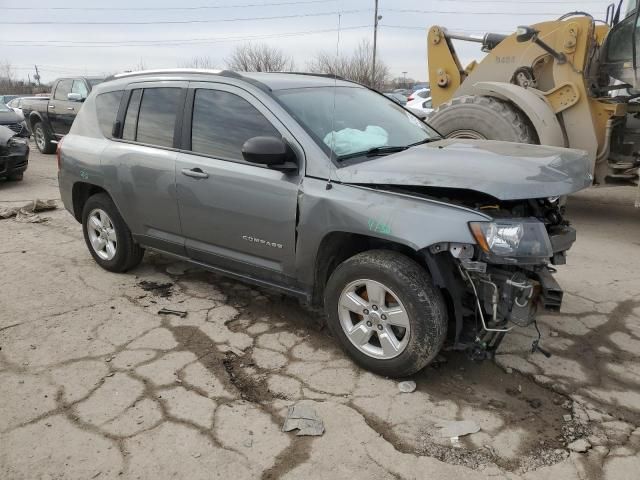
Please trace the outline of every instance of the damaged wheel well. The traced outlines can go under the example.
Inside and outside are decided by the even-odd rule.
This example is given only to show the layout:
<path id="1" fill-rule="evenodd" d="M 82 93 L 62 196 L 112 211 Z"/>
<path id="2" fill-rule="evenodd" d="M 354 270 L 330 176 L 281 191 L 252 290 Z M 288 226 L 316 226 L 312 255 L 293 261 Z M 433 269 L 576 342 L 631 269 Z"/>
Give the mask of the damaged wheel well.
<path id="1" fill-rule="evenodd" d="M 107 193 L 103 188 L 95 185 L 83 182 L 77 182 L 73 185 L 72 194 L 73 210 L 74 216 L 78 222 L 82 222 L 82 211 L 87 200 L 92 196 L 98 193 Z"/>
<path id="2" fill-rule="evenodd" d="M 313 296 L 312 300 L 313 304 L 318 306 L 322 304 L 322 299 L 325 286 L 332 273 L 338 265 L 347 259 L 359 253 L 374 249 L 382 249 L 395 251 L 410 257 L 428 270 L 427 266 L 422 255 L 406 245 L 374 237 L 346 232 L 333 232 L 326 235 L 320 244 L 316 258 L 315 267 Z"/>

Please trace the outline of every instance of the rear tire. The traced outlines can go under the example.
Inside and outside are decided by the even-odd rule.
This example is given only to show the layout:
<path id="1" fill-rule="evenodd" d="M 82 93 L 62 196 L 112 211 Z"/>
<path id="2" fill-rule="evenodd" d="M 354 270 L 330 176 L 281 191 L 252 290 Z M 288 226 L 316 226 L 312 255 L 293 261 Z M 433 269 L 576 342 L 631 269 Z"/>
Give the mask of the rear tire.
<path id="1" fill-rule="evenodd" d="M 509 102 L 486 96 L 461 96 L 453 99 L 439 106 L 437 110 L 429 116 L 428 123 L 446 138 L 463 138 L 497 140 L 520 143 L 539 144 L 538 137 L 527 116 Z"/>
<path id="2" fill-rule="evenodd" d="M 392 377 L 404 377 L 419 371 L 435 358 L 444 343 L 447 327 L 447 313 L 441 293 L 433 284 L 426 270 L 407 256 L 389 250 L 373 250 L 353 256 L 338 266 L 328 280 L 324 295 L 324 304 L 330 330 L 344 349 L 358 365 L 380 375 Z"/>
<path id="3" fill-rule="evenodd" d="M 56 152 L 56 145 L 52 142 L 52 138 L 51 136 L 41 121 L 37 121 L 33 126 L 33 135 L 36 146 L 41 153 L 46 154 L 50 154 Z"/>
<path id="4" fill-rule="evenodd" d="M 121 216 L 111 198 L 105 193 L 99 193 L 90 197 L 85 203 L 82 214 L 82 224 L 85 241 L 90 252 L 96 262 L 106 270 L 119 273 L 125 272 L 138 265 L 143 258 L 144 250 L 134 241 L 130 230 Z"/>

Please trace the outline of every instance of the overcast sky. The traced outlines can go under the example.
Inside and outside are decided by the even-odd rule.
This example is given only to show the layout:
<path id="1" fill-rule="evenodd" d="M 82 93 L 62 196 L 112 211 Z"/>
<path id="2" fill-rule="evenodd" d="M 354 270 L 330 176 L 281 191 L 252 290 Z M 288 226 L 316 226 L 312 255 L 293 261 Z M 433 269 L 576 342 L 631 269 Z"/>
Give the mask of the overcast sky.
<path id="1" fill-rule="evenodd" d="M 101 74 L 136 69 L 141 63 L 147 68 L 163 68 L 180 66 L 194 57 L 209 57 L 221 68 L 235 46 L 247 41 L 267 43 L 280 48 L 293 57 L 298 70 L 305 70 L 309 58 L 319 50 L 336 51 L 338 22 L 341 26 L 339 48 L 340 53 L 349 53 L 360 40 L 373 38 L 374 0 L 114 0 L 107 1 L 67 0 L 0 0 L 0 62 L 9 61 L 19 77 L 34 76 L 34 63 L 38 65 L 43 81 L 70 74 Z M 442 25 L 449 29 L 479 34 L 489 31 L 507 33 L 514 31 L 516 26 L 551 19 L 569 11 L 586 10 L 597 18 L 604 18 L 608 0 L 565 1 L 549 0 L 379 0 L 380 26 L 378 36 L 379 58 L 388 65 L 393 76 L 401 76 L 404 70 L 410 78 L 427 80 L 426 33 L 430 25 Z M 464 63 L 483 55 L 476 44 L 464 44 L 457 48 Z"/>

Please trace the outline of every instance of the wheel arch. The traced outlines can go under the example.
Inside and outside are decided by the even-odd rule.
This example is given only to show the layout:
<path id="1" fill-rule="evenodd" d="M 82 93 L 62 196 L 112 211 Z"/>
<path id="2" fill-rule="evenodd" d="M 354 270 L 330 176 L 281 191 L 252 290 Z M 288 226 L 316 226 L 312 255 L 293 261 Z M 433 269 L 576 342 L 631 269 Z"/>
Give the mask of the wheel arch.
<path id="1" fill-rule="evenodd" d="M 312 301 L 313 305 L 321 305 L 323 293 L 327 281 L 337 266 L 347 259 L 355 255 L 369 250 L 380 249 L 389 250 L 401 253 L 414 260 L 421 265 L 431 274 L 429 267 L 421 250 L 415 250 L 412 246 L 383 238 L 345 231 L 332 231 L 325 234 L 319 244 L 314 263 Z"/>
<path id="2" fill-rule="evenodd" d="M 110 196 L 106 190 L 102 187 L 97 185 L 85 182 L 74 182 L 72 189 L 72 197 L 73 213 L 74 217 L 78 222 L 82 222 L 82 211 L 87 200 L 92 196 L 98 193 L 104 193 Z"/>
<path id="3" fill-rule="evenodd" d="M 538 136 L 541 145 L 546 145 L 562 147 L 567 147 L 568 145 L 564 130 L 552 108 L 545 99 L 531 90 L 520 86 L 502 82 L 476 82 L 469 91 L 465 91 L 465 95 L 480 95 L 494 97 L 509 102 L 526 116 L 533 126 Z"/>
<path id="4" fill-rule="evenodd" d="M 41 114 L 39 112 L 33 111 L 29 114 L 28 118 L 30 127 L 32 130 L 36 123 L 41 122 L 45 123 L 43 118 Z"/>

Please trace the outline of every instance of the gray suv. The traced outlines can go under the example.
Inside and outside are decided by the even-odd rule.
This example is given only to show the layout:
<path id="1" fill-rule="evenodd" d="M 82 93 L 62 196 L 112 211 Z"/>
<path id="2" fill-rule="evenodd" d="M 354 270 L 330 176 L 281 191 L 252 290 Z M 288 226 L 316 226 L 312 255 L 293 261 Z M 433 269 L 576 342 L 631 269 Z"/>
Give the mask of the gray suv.
<path id="1" fill-rule="evenodd" d="M 93 88 L 59 149 L 59 184 L 64 205 L 82 225 L 88 250 L 102 268 L 122 273 L 138 265 L 146 247 L 236 278 L 293 295 L 313 306 L 324 306 L 330 331 L 359 365 L 385 376 L 406 376 L 426 366 L 445 346 L 487 356 L 494 350 L 508 330 L 534 322 L 537 306 L 559 310 L 563 293 L 551 274 L 575 240 L 575 232 L 564 218 L 560 198 L 590 185 L 588 158 L 581 151 L 490 141 L 445 139 L 410 112 L 380 94 L 352 82 L 317 75 L 196 70 L 170 70 L 123 74 Z"/>

